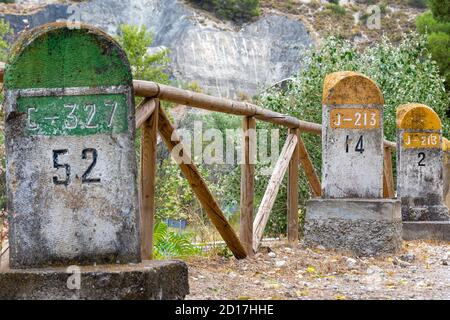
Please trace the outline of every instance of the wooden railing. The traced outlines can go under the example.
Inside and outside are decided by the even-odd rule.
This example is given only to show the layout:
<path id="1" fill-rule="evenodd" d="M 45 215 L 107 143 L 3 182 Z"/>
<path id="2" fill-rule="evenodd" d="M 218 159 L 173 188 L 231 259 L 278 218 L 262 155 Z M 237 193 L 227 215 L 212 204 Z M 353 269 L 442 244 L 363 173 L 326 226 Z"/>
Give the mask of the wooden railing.
<path id="1" fill-rule="evenodd" d="M 136 109 L 136 127 L 141 129 L 141 141 L 140 200 L 142 259 L 151 259 L 153 246 L 153 229 L 155 210 L 156 153 L 157 136 L 158 132 L 171 152 L 177 145 L 181 151 L 180 140 L 176 135 L 175 129 L 160 104 L 161 100 L 212 111 L 242 116 L 244 133 L 256 127 L 256 120 L 267 122 L 284 127 L 288 130 L 287 139 L 275 166 L 267 188 L 256 215 L 254 219 L 254 187 L 255 167 L 250 160 L 251 151 L 256 149 L 256 141 L 247 134 L 243 134 L 243 158 L 241 184 L 241 209 L 239 238 L 232 228 L 194 163 L 183 154 L 185 161 L 180 164 L 180 168 L 206 213 L 236 258 L 240 259 L 253 255 L 257 250 L 260 243 L 280 186 L 285 175 L 288 171 L 288 188 L 287 211 L 288 221 L 287 234 L 289 242 L 294 243 L 298 241 L 298 199 L 298 170 L 301 165 L 310 186 L 313 197 L 320 197 L 322 190 L 320 181 L 301 136 L 302 133 L 322 134 L 322 125 L 303 121 L 287 115 L 268 110 L 253 104 L 215 97 L 147 81 L 135 80 L 134 85 L 134 95 L 145 98 Z M 384 196 L 389 199 L 395 196 L 391 150 L 396 148 L 396 144 L 385 140 L 384 183 Z M 4 65 L 0 64 L 0 81 L 3 82 L 3 73 Z"/>
<path id="2" fill-rule="evenodd" d="M 298 167 L 302 166 L 314 197 L 320 197 L 322 191 L 321 184 L 300 133 L 322 134 L 322 126 L 319 124 L 307 122 L 248 103 L 229 100 L 151 82 L 138 80 L 134 83 L 135 95 L 146 98 L 138 107 L 136 113 L 136 125 L 142 128 L 141 189 L 142 209 L 141 213 L 145 228 L 142 233 L 144 257 L 149 257 L 152 248 L 151 235 L 154 211 L 154 193 L 156 152 L 155 147 L 157 127 L 163 140 L 170 150 L 180 143 L 176 136 L 172 136 L 175 129 L 158 102 L 162 100 L 206 110 L 236 115 L 243 117 L 243 161 L 241 173 L 241 210 L 239 239 L 231 227 L 196 167 L 189 158 L 189 164 L 181 163 L 180 168 L 210 219 L 236 258 L 244 258 L 256 252 L 260 243 L 280 186 L 285 175 L 288 171 L 288 191 L 287 208 L 288 224 L 287 231 L 288 241 L 293 243 L 298 241 Z M 252 152 L 256 147 L 256 142 L 245 132 L 256 128 L 256 119 L 285 127 L 288 131 L 287 138 L 268 184 L 267 188 L 254 220 L 254 183 L 255 167 L 250 160 Z M 395 194 L 391 150 L 396 148 L 396 144 L 385 140 L 384 187 L 385 198 L 393 198 Z"/>

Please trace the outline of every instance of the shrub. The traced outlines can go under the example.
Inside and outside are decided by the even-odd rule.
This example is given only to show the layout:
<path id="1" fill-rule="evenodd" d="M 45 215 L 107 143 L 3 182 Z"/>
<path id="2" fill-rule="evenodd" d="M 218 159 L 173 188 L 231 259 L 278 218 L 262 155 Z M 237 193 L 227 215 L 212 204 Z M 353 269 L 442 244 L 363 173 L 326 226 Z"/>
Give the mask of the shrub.
<path id="1" fill-rule="evenodd" d="M 446 22 L 450 21 L 450 0 L 428 0 L 428 3 L 430 8 L 433 13 L 434 17 L 438 20 L 443 22 L 447 21 Z"/>
<path id="2" fill-rule="evenodd" d="M 148 48 L 152 45 L 154 38 L 153 32 L 149 31 L 143 26 L 139 27 L 130 25 L 121 25 L 119 29 L 119 36 L 116 38 L 124 50 L 127 54 L 133 73 L 133 77 L 137 79 L 155 81 L 161 83 L 168 83 L 169 79 L 167 71 L 170 60 L 168 57 L 169 49 L 163 49 L 158 52 L 152 54 L 148 52 Z"/>
<path id="3" fill-rule="evenodd" d="M 441 73 L 446 79 L 446 85 L 447 89 L 450 88 L 450 65 L 449 61 L 450 51 L 450 0 L 430 0 L 429 5 L 432 12 L 427 12 L 417 18 L 416 22 L 417 30 L 422 34 L 428 34 L 428 46 L 433 58 L 437 63 L 440 69 Z"/>
<path id="4" fill-rule="evenodd" d="M 234 21 L 240 23 L 250 20 L 254 17 L 260 16 L 260 5 L 259 0 L 189 0 L 204 9 L 212 12 L 220 18 Z"/>
<path id="5" fill-rule="evenodd" d="M 6 164 L 5 156 L 4 137 L 4 127 L 3 123 L 4 119 L 4 114 L 3 109 L 0 112 L 0 176 L 0 211 L 5 209 L 6 203 L 6 170 L 5 172 Z M 5 62 L 7 58 L 9 50 L 9 45 L 7 39 L 13 35 L 13 32 L 8 22 L 0 18 L 0 61 Z M 0 101 L 3 102 L 3 90 L 0 94 Z M 1 228 L 1 222 L 0 225 Z"/>
<path id="6" fill-rule="evenodd" d="M 346 9 L 338 4 L 332 3 L 330 3 L 326 5 L 326 8 L 330 10 L 334 13 L 340 15 L 345 15 L 346 11 Z"/>

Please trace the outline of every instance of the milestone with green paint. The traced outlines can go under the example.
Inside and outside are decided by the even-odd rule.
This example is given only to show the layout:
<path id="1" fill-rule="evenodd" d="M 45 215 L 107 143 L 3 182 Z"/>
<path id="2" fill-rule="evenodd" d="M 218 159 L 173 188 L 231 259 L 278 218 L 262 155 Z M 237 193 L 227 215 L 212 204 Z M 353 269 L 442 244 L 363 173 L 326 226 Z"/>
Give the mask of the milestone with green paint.
<path id="1" fill-rule="evenodd" d="M 78 29 L 71 29 L 64 23 L 52 23 L 26 32 L 14 47 L 5 70 L 5 125 L 7 168 L 8 211 L 15 214 L 10 220 L 10 266 L 14 268 L 40 268 L 49 266 L 140 263 L 139 215 L 136 176 L 135 135 L 135 110 L 131 70 L 126 55 L 116 41 L 98 29 L 83 25 Z"/>
<path id="2" fill-rule="evenodd" d="M 125 132 L 128 128 L 127 109 L 128 111 L 126 94 L 109 94 L 105 95 L 96 95 L 62 96 L 56 97 L 50 96 L 22 97 L 18 99 L 18 112 L 27 114 L 27 131 L 30 135 L 51 136 L 84 136 L 102 133 L 114 133 L 116 134 Z"/>

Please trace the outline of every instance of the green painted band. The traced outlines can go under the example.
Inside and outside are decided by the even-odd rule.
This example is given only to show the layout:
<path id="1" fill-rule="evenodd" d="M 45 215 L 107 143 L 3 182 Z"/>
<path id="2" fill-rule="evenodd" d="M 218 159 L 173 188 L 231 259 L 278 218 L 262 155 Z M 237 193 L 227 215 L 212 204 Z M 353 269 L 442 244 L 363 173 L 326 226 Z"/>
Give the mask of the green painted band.
<path id="1" fill-rule="evenodd" d="M 26 115 L 27 122 L 26 131 L 29 135 L 40 136 L 85 136 L 103 133 L 112 133 L 116 134 L 128 131 L 128 96 L 125 94 L 105 94 L 100 95 L 59 96 L 59 97 L 46 96 L 28 97 L 19 97 L 17 101 L 18 105 L 18 111 Z"/>

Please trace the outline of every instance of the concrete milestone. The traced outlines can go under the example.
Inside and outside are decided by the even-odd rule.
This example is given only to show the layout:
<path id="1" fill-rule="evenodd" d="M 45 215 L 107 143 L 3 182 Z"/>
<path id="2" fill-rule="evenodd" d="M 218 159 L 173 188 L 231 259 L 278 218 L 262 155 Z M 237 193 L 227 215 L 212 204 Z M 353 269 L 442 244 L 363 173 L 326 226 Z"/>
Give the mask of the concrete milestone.
<path id="1" fill-rule="evenodd" d="M 443 154 L 442 125 L 438 115 L 430 107 L 419 104 L 401 105 L 397 110 L 397 188 L 398 196 L 402 202 L 402 215 L 404 221 L 450 221 L 448 208 L 444 204 Z"/>
<path id="2" fill-rule="evenodd" d="M 384 99 L 380 90 L 374 82 L 364 75 L 353 72 L 339 72 L 328 75 L 325 80 L 323 99 L 323 138 L 322 199 L 312 199 L 307 204 L 305 222 L 305 242 L 310 245 L 321 245 L 327 248 L 349 251 L 357 255 L 374 255 L 397 252 L 401 248 L 402 238 L 402 224 L 399 200 L 383 199 L 383 111 Z"/>
<path id="3" fill-rule="evenodd" d="M 12 50 L 4 75 L 6 120 L 5 127 L 7 163 L 7 209 L 10 223 L 9 244 L 9 262 L 2 261 L 0 275 L 0 299 L 132 299 L 182 299 L 189 291 L 186 265 L 181 262 L 141 262 L 140 228 L 135 147 L 135 108 L 131 68 L 126 55 L 116 41 L 98 29 L 84 25 L 79 26 L 62 23 L 54 23 L 42 26 L 24 34 Z"/>

